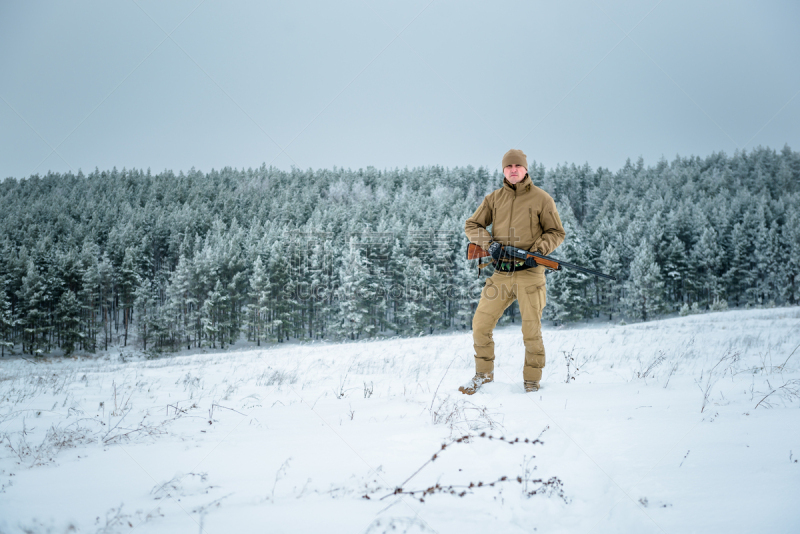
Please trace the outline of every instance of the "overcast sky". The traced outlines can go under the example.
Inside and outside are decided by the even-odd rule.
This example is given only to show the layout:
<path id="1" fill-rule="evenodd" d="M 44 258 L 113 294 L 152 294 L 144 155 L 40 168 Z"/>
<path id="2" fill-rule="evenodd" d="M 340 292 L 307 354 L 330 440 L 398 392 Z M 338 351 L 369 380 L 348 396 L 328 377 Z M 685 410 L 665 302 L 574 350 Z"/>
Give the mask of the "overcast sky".
<path id="1" fill-rule="evenodd" d="M 469 165 L 499 168 L 503 152 L 515 146 L 549 168 L 565 161 L 619 169 L 628 157 L 655 164 L 659 159 L 765 146 L 800 150 L 800 1 L 719 1 L 685 0 L 592 1 L 296 0 L 279 2 L 202 0 L 150 0 L 29 2 L 8 0 L 0 5 L 0 178 L 58 171 L 117 167 L 183 170 L 272 165 L 281 168 L 387 168 L 438 164 L 450 167 Z"/>

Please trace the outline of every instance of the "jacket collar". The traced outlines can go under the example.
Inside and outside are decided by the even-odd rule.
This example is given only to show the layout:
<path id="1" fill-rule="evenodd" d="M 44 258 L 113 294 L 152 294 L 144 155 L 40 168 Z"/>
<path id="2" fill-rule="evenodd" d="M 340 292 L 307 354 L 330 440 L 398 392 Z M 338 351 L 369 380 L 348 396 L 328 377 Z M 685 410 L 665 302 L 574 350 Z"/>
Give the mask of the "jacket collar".
<path id="1" fill-rule="evenodd" d="M 520 182 L 514 185 L 513 185 L 504 178 L 503 183 L 503 189 L 512 194 L 518 196 L 526 193 L 531 190 L 532 182 L 529 175 L 526 175 L 524 179 Z"/>

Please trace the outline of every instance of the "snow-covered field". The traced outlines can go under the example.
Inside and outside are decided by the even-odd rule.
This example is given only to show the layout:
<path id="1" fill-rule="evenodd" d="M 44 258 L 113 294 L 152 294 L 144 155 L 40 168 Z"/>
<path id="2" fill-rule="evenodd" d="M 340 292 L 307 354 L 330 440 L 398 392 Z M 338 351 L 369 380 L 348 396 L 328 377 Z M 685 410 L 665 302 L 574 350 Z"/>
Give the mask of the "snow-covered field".
<path id="1" fill-rule="evenodd" d="M 342 344 L 277 345 L 254 350 L 174 356 L 153 360 L 119 357 L 34 362 L 10 358 L 0 364 L 0 532 L 166 532 L 311 532 L 315 533 L 448 532 L 800 532 L 800 307 L 715 313 L 625 326 L 600 325 L 544 330 L 548 361 L 541 391 L 525 395 L 521 378 L 523 344 L 517 326 L 497 330 L 495 381 L 470 398 L 456 391 L 474 373 L 470 333 Z"/>

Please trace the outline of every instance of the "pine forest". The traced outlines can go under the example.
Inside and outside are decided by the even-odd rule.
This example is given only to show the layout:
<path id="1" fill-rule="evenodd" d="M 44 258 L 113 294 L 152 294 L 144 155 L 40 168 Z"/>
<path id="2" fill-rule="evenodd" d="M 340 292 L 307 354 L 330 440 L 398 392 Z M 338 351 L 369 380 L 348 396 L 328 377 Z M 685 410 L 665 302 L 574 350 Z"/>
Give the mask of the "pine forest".
<path id="1" fill-rule="evenodd" d="M 243 339 L 255 345 L 293 340 L 361 339 L 379 336 L 414 336 L 469 327 L 488 269 L 479 275 L 475 263 L 466 259 L 464 223 L 488 193 L 502 185 L 502 173 L 484 168 L 441 168 L 282 171 L 264 166 L 254 169 L 150 173 L 133 169 L 40 175 L 0 182 L 0 350 L 37 355 L 97 352 L 113 345 L 134 346 L 150 354 L 201 347 L 225 348 Z M 533 182 L 554 197 L 568 237 L 553 257 L 616 275 L 616 283 L 565 270 L 548 275 L 545 319 L 560 324 L 586 320 L 643 321 L 670 314 L 686 314 L 727 308 L 798 305 L 800 296 L 800 154 L 786 146 L 780 152 L 766 148 L 660 161 L 653 166 L 629 162 L 617 172 L 566 163 L 550 170 L 534 163 L 529 170 Z M 500 321 L 519 322 L 519 311 L 514 303 Z"/>

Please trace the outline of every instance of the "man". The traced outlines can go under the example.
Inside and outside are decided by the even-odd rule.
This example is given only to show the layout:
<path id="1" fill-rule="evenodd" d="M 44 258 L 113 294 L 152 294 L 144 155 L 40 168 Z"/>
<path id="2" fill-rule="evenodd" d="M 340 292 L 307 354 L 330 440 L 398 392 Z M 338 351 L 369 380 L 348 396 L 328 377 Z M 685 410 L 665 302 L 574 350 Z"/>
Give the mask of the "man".
<path id="1" fill-rule="evenodd" d="M 495 356 L 492 332 L 503 312 L 515 300 L 519 301 L 525 352 L 523 383 L 526 392 L 538 391 L 545 362 L 545 353 L 541 332 L 541 315 L 546 302 L 545 269 L 541 266 L 530 268 L 521 261 L 507 260 L 500 257 L 501 244 L 549 255 L 564 241 L 565 233 L 553 199 L 543 190 L 533 185 L 527 171 L 527 157 L 521 150 L 511 149 L 502 158 L 504 178 L 503 186 L 486 196 L 477 210 L 465 223 L 465 232 L 470 241 L 489 251 L 494 259 L 495 272 L 486 282 L 473 319 L 473 328 L 476 374 L 469 382 L 459 388 L 462 393 L 473 394 L 485 383 L 492 382 Z M 491 234 L 486 228 L 492 224 Z"/>

